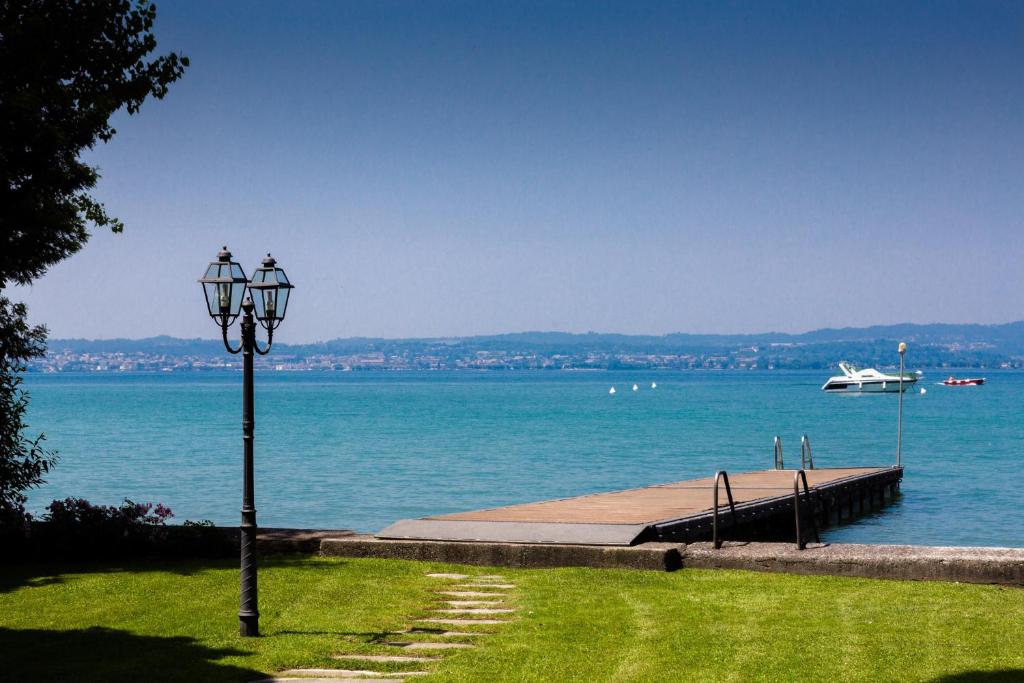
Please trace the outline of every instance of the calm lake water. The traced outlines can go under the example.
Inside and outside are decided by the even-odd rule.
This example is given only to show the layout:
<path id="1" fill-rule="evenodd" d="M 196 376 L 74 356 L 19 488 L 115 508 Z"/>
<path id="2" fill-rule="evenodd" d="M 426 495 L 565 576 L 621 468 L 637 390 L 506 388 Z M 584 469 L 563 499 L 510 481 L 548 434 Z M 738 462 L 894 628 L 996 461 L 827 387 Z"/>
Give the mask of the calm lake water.
<path id="1" fill-rule="evenodd" d="M 818 371 L 291 373 L 257 372 L 256 491 L 260 525 L 378 530 L 397 519 L 631 487 L 711 475 L 718 468 L 739 471 L 771 468 L 773 434 L 782 436 L 787 467 L 799 462 L 800 434 L 810 435 L 816 466 L 889 465 L 895 460 L 897 395 L 826 396 L 819 388 L 830 373 Z M 219 524 L 237 524 L 241 473 L 241 374 L 227 372 L 210 374 L 29 374 L 25 383 L 31 393 L 29 420 L 62 456 L 47 485 L 31 494 L 30 507 L 38 513 L 53 498 L 77 496 L 112 505 L 124 498 L 166 503 L 177 519 L 209 519 Z M 932 371 L 905 398 L 904 463 L 907 468 L 899 501 L 879 513 L 827 532 L 828 541 L 1024 547 L 1024 420 L 1024 372 L 987 371 L 989 383 L 979 388 L 948 388 L 937 384 L 945 375 Z"/>

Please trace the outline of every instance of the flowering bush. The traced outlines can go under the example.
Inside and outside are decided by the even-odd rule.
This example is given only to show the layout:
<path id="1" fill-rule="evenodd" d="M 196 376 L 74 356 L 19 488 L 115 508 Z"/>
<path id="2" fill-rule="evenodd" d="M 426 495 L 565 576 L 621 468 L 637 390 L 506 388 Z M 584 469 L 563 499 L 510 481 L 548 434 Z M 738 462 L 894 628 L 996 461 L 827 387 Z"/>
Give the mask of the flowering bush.
<path id="1" fill-rule="evenodd" d="M 118 526 L 130 527 L 134 525 L 163 525 L 167 519 L 174 516 L 172 510 L 160 503 L 136 503 L 126 498 L 119 507 L 94 505 L 82 498 L 67 498 L 63 500 L 54 500 L 47 508 L 48 512 L 43 519 L 52 524 L 91 525 L 111 524 Z"/>
<path id="2" fill-rule="evenodd" d="M 181 526 L 169 526 L 165 522 L 174 516 L 170 508 L 160 503 L 137 503 L 127 498 L 118 506 L 95 505 L 82 498 L 68 498 L 51 502 L 41 520 L 32 518 L 23 506 L 0 502 L 0 562 L 67 560 L 118 560 L 142 558 L 218 558 L 231 556 L 239 551 L 236 530 L 216 527 L 209 521 L 196 522 L 186 521 Z"/>
<path id="3" fill-rule="evenodd" d="M 80 497 L 53 501 L 48 507 L 43 519 L 45 524 L 38 526 L 48 554 L 80 558 L 137 556 L 152 553 L 157 546 L 166 539 L 165 521 L 174 514 L 163 504 L 139 503 L 127 499 L 118 507 L 92 504 Z"/>

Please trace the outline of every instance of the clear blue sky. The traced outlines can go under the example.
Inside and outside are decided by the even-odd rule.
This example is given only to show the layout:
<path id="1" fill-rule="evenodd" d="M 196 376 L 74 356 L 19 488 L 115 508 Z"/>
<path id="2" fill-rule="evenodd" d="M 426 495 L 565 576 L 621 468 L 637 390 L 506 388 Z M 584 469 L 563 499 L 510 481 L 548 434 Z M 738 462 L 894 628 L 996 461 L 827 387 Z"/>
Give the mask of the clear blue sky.
<path id="1" fill-rule="evenodd" d="M 346 336 L 441 336 L 528 330 L 607 331 L 632 333 L 780 331 L 904 321 L 1002 322 L 1024 318 L 1024 8 L 1020 2 L 595 3 L 387 2 L 174 2 L 157 2 L 160 49 L 187 53 L 193 65 L 164 101 L 148 102 L 138 117 L 118 116 L 118 136 L 89 156 L 103 171 L 97 194 L 128 226 L 120 237 L 99 231 L 85 249 L 22 294 L 54 337 L 216 336 L 195 281 L 222 244 L 228 244 L 248 271 L 271 249 L 297 285 L 280 339 L 295 342 Z"/>

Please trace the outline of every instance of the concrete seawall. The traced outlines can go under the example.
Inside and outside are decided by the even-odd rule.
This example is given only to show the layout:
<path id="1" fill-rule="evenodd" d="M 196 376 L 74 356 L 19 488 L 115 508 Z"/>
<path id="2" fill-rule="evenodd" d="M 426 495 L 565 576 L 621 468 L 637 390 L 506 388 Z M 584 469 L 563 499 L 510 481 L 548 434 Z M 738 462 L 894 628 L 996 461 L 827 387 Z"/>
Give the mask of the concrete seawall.
<path id="1" fill-rule="evenodd" d="M 668 543 L 644 543 L 627 547 L 615 547 L 567 544 L 520 544 L 516 543 L 385 540 L 366 535 L 352 535 L 341 538 L 325 538 L 320 543 L 320 553 L 328 556 L 351 557 L 372 557 L 478 565 L 532 568 L 577 566 L 662 571 L 673 571 L 681 568 L 730 569 L 904 580 L 932 580 L 1024 586 L 1024 549 L 840 544 L 811 544 L 802 552 L 792 543 L 727 543 L 717 551 L 708 543 L 678 544 Z"/>
<path id="2" fill-rule="evenodd" d="M 801 552 L 793 543 L 728 543 L 716 551 L 710 543 L 697 543 L 682 548 L 682 565 L 689 568 L 731 569 L 908 580 L 932 580 L 1024 586 L 1024 549 L 1004 548 L 839 544 L 812 544 Z"/>
<path id="3" fill-rule="evenodd" d="M 373 557 L 490 566 L 530 568 L 543 568 L 573 566 L 671 571 L 682 567 L 678 545 L 665 543 L 647 543 L 634 546 L 607 546 L 564 544 L 539 544 L 457 541 L 387 540 L 367 535 L 359 535 L 336 539 L 326 539 L 320 543 L 321 555 L 348 557 Z"/>

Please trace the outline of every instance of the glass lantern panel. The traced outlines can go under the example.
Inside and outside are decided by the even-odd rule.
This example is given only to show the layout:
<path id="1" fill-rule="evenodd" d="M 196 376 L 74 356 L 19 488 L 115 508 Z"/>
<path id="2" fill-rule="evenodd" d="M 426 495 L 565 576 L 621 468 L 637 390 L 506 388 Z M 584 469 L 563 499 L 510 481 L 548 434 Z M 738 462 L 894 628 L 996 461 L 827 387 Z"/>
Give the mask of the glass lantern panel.
<path id="1" fill-rule="evenodd" d="M 257 311 L 257 317 L 262 320 L 269 321 L 280 320 L 283 315 L 283 305 L 280 297 L 281 291 L 276 288 L 257 289 L 258 294 L 254 301 Z"/>
<path id="2" fill-rule="evenodd" d="M 224 315 L 232 315 L 234 308 L 232 305 L 233 291 L 232 283 L 226 282 L 222 282 L 214 284 L 214 313 Z"/>
<path id="3" fill-rule="evenodd" d="M 257 289 L 259 288 L 250 290 L 254 306 L 254 312 L 258 320 L 263 320 L 265 317 L 265 290 Z M 258 282 L 259 273 L 254 275 L 253 281 Z"/>
<path id="4" fill-rule="evenodd" d="M 207 301 L 209 312 L 211 316 L 219 315 L 219 308 L 217 298 L 218 286 L 214 283 L 203 283 L 203 285 Z"/>
<path id="5" fill-rule="evenodd" d="M 240 312 L 242 301 L 244 297 L 246 289 L 246 284 L 243 282 L 238 282 L 230 284 L 230 297 L 231 315 L 236 315 Z"/>
<path id="6" fill-rule="evenodd" d="M 290 290 L 289 288 L 285 287 L 276 290 L 277 299 L 276 304 L 276 316 L 279 320 L 284 318 L 288 302 Z"/>
<path id="7" fill-rule="evenodd" d="M 245 275 L 239 264 L 233 262 L 230 267 L 230 276 L 234 279 L 239 279 L 246 280 Z M 225 275 L 229 275 L 226 272 Z"/>
<path id="8" fill-rule="evenodd" d="M 275 320 L 279 316 L 277 296 L 278 293 L 276 289 L 267 289 L 262 291 L 262 297 L 264 304 L 264 312 L 266 320 L 271 321 Z"/>
<path id="9" fill-rule="evenodd" d="M 289 281 L 284 271 L 280 269 L 276 269 L 275 274 L 276 272 L 276 279 L 278 283 L 285 284 L 289 284 Z"/>

